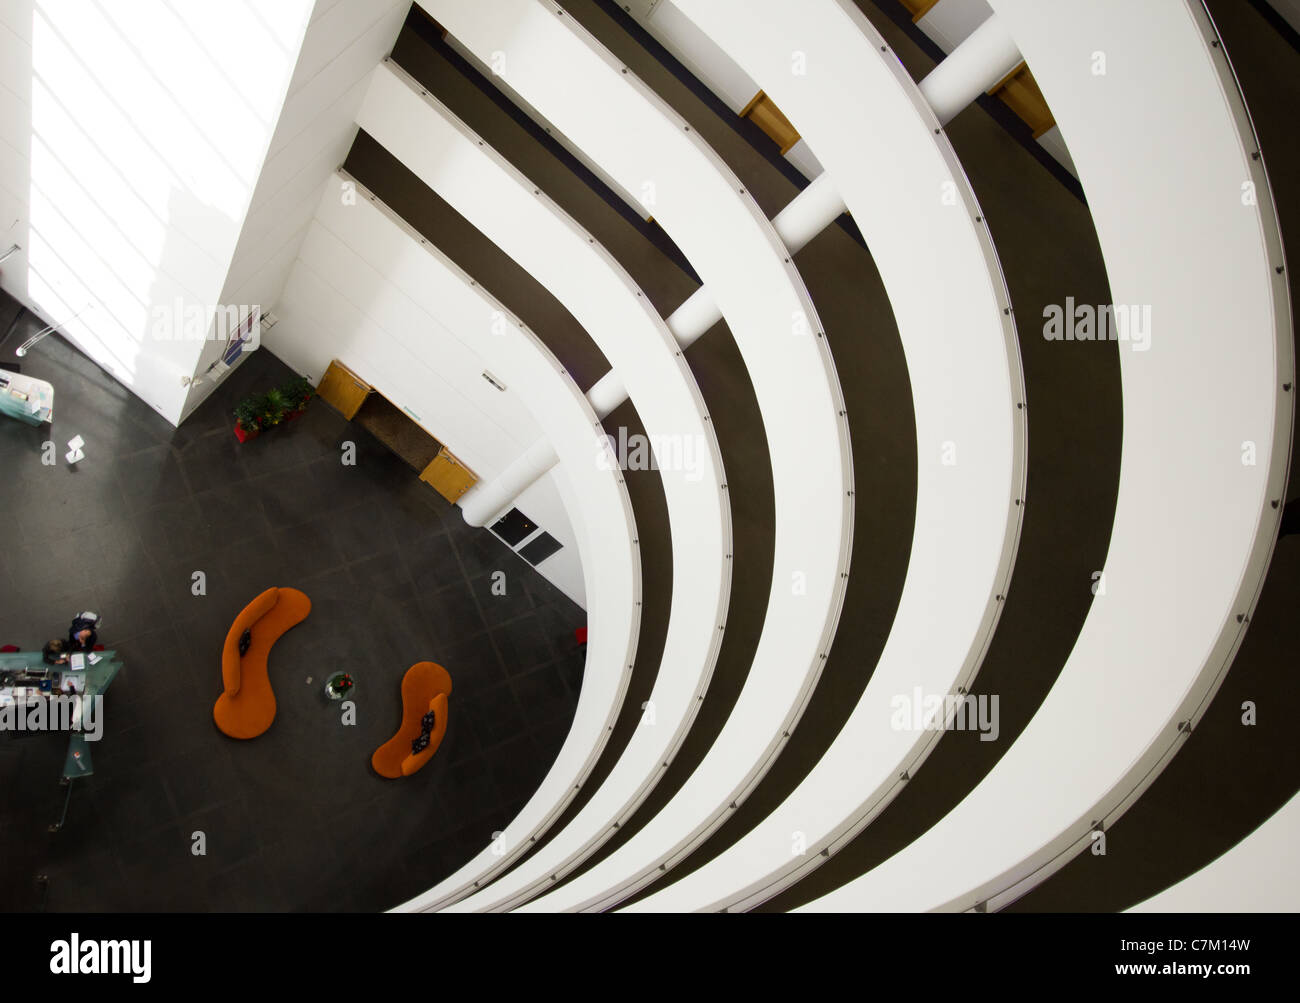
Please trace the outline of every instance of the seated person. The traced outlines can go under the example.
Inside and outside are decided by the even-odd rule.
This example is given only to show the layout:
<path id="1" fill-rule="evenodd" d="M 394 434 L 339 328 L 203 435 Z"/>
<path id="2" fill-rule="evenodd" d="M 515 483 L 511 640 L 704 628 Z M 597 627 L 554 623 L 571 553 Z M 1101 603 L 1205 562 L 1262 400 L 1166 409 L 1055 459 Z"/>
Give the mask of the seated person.
<path id="1" fill-rule="evenodd" d="M 66 664 L 69 660 L 67 652 L 67 644 L 61 639 L 55 638 L 45 644 L 43 650 L 43 661 L 47 664 L 51 665 Z"/>
<path id="2" fill-rule="evenodd" d="M 97 614 L 90 612 L 84 612 L 73 619 L 72 623 L 69 629 L 68 652 L 92 652 L 97 641 L 96 628 L 100 620 Z"/>

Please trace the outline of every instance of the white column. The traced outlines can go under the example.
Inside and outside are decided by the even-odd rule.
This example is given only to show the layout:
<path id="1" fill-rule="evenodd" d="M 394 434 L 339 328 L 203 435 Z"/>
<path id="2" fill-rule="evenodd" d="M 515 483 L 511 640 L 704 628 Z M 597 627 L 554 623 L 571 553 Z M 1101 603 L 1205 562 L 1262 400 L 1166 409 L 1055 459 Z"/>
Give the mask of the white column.
<path id="1" fill-rule="evenodd" d="M 963 41 L 920 82 L 919 87 L 941 124 L 945 125 L 977 98 L 1009 74 L 1023 59 L 1011 36 L 996 16 L 991 16 Z"/>
<path id="2" fill-rule="evenodd" d="M 613 369 L 600 378 L 588 391 L 586 397 L 597 417 L 602 420 L 628 399 L 628 391 Z"/>
<path id="3" fill-rule="evenodd" d="M 555 452 L 546 440 L 540 440 L 492 481 L 481 482 L 465 493 L 459 503 L 466 522 L 476 526 L 490 525 L 529 486 L 551 469 L 558 462 Z M 845 211 L 844 202 L 824 172 L 795 197 L 771 222 L 792 256 Z M 721 313 L 706 287 L 700 287 L 664 321 L 681 348 L 685 349 L 723 318 Z M 598 418 L 603 419 L 628 398 L 627 389 L 612 369 L 590 388 L 586 396 Z"/>
<path id="4" fill-rule="evenodd" d="M 459 501 L 466 522 L 475 526 L 488 526 L 508 509 L 515 498 L 553 467 L 559 460 L 548 439 L 539 439 L 498 476 L 490 481 L 480 482 L 466 492 Z M 595 455 L 594 448 L 596 440 L 593 434 L 593 463 Z"/>
<path id="5" fill-rule="evenodd" d="M 772 220 L 774 227 L 792 256 L 847 210 L 844 201 L 826 173 L 822 173 L 813 181 Z"/>

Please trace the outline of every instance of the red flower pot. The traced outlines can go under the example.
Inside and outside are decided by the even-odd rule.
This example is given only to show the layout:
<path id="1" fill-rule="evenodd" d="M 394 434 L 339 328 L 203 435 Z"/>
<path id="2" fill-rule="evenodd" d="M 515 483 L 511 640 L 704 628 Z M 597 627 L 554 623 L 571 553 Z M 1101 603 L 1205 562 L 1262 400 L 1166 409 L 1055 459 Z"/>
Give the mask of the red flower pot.
<path id="1" fill-rule="evenodd" d="M 261 431 L 260 429 L 249 432 L 244 430 L 240 424 L 236 423 L 234 431 L 237 438 L 242 444 L 257 437 Z"/>

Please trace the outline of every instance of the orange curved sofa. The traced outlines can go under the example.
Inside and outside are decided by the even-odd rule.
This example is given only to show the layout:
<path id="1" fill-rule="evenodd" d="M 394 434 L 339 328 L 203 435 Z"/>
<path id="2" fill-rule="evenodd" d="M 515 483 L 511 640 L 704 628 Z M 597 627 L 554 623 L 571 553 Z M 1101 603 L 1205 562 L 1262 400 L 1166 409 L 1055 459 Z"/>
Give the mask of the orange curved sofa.
<path id="1" fill-rule="evenodd" d="M 307 617 L 311 609 L 310 599 L 298 589 L 273 587 L 262 593 L 241 611 L 228 632 L 222 654 L 222 670 L 224 690 L 212 709 L 217 728 L 230 737 L 246 740 L 261 735 L 269 728 L 276 714 L 276 701 L 268 676 L 267 661 L 270 650 L 282 635 Z M 251 632 L 251 643 L 243 657 L 239 652 L 239 639 L 246 628 Z"/>
<path id="2" fill-rule="evenodd" d="M 383 777 L 394 779 L 412 775 L 429 762 L 444 738 L 447 724 L 448 700 L 452 687 L 450 675 L 443 666 L 431 662 L 418 662 L 407 671 L 402 682 L 403 719 L 397 733 L 372 754 L 371 765 Z M 435 723 L 428 746 L 419 753 L 412 753 L 412 741 L 422 733 L 422 718 L 431 709 L 435 714 Z"/>

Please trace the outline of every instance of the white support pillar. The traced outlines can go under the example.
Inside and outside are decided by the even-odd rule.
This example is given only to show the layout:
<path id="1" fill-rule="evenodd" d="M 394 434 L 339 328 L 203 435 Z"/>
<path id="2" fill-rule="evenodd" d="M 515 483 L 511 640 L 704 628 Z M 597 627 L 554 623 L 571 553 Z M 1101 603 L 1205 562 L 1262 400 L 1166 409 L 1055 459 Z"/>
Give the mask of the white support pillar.
<path id="1" fill-rule="evenodd" d="M 684 349 L 690 345 L 722 319 L 722 315 L 712 296 L 705 287 L 700 287 L 689 297 L 665 320 L 665 324 L 680 346 Z"/>
<path id="2" fill-rule="evenodd" d="M 1024 59 L 1014 40 L 996 16 L 991 16 L 963 41 L 920 82 L 919 88 L 933 110 L 941 125 L 945 125 L 977 98 L 1004 78 Z"/>
<path id="3" fill-rule="evenodd" d="M 459 503 L 467 524 L 481 527 L 489 525 L 508 509 L 515 498 L 558 463 L 558 458 L 548 439 L 539 439 L 498 476 L 490 481 L 478 483 L 463 495 Z M 593 457 L 595 440 L 593 436 Z"/>
<path id="4" fill-rule="evenodd" d="M 792 256 L 802 249 L 817 235 L 848 209 L 827 173 L 823 173 L 814 180 L 772 220 L 773 225 Z"/>
<path id="5" fill-rule="evenodd" d="M 493 480 L 476 484 L 459 500 L 463 516 L 469 524 L 482 527 L 494 522 L 524 490 L 546 473 L 558 462 L 555 452 L 546 440 L 539 440 Z M 845 203 L 824 172 L 795 197 L 771 222 L 791 255 L 795 254 L 845 211 Z M 700 287 L 664 321 L 681 348 L 685 349 L 722 319 L 722 314 L 706 288 Z M 610 370 L 590 388 L 586 396 L 598 418 L 603 419 L 629 398 L 627 390 L 615 372 Z"/>
<path id="6" fill-rule="evenodd" d="M 610 370 L 588 390 L 586 396 L 598 419 L 604 420 L 610 413 L 628 399 L 628 393 L 625 386 L 614 370 Z"/>

